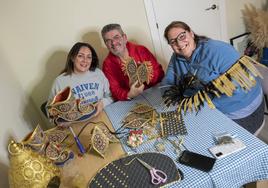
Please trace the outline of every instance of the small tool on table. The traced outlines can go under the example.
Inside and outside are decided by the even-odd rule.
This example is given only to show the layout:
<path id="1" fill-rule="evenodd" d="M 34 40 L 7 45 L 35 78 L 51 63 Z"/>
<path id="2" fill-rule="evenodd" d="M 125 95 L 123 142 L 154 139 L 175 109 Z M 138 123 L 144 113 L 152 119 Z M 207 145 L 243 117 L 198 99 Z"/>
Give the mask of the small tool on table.
<path id="1" fill-rule="evenodd" d="M 167 177 L 166 173 L 165 173 L 162 171 L 153 167 L 147 163 L 142 160 L 138 158 L 136 158 L 140 163 L 150 171 L 151 179 L 151 183 L 155 185 L 157 185 L 161 183 L 165 183 L 167 181 Z"/>
<path id="2" fill-rule="evenodd" d="M 86 151 L 83 146 L 79 139 L 75 134 L 71 126 L 69 126 L 69 128 L 75 140 L 76 144 L 79 149 L 79 150 L 81 153 L 82 154 L 86 153 Z"/>

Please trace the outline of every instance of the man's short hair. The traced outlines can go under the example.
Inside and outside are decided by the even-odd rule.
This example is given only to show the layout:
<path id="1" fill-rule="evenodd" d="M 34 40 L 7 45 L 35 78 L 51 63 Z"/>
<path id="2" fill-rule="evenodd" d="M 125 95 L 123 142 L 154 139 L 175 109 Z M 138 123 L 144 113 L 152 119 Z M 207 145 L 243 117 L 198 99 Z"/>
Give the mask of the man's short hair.
<path id="1" fill-rule="evenodd" d="M 104 35 L 108 32 L 112 30 L 118 30 L 122 36 L 124 33 L 121 26 L 119 25 L 121 24 L 113 23 L 112 24 L 108 24 L 103 27 L 101 31 L 102 37 L 104 40 Z"/>

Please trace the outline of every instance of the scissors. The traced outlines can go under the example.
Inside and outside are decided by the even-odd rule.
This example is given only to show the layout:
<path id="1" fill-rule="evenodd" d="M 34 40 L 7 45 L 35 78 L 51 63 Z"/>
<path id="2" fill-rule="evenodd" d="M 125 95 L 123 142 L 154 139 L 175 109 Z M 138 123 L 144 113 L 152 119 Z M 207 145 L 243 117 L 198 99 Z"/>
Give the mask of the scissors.
<path id="1" fill-rule="evenodd" d="M 156 169 L 153 167 L 149 165 L 149 164 L 138 158 L 136 158 L 140 163 L 150 171 L 151 179 L 151 183 L 155 185 L 157 185 L 161 183 L 165 183 L 167 181 L 167 177 L 166 173 L 163 172 L 163 171 Z"/>

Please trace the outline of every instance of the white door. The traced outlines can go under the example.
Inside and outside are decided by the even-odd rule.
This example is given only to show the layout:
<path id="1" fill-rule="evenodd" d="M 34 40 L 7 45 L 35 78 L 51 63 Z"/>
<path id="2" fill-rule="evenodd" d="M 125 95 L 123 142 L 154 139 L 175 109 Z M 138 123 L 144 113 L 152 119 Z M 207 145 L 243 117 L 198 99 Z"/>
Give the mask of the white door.
<path id="1" fill-rule="evenodd" d="M 207 36 L 214 39 L 226 40 L 226 34 L 224 26 L 225 26 L 225 15 L 222 13 L 225 13 L 225 9 L 223 0 L 158 0 L 144 0 L 148 20 L 150 27 L 152 37 L 156 55 L 159 62 L 166 68 L 172 53 L 172 51 L 170 47 L 163 36 L 165 28 L 168 24 L 175 20 L 179 21 L 183 21 L 187 23 L 193 30 L 196 34 L 203 35 Z"/>

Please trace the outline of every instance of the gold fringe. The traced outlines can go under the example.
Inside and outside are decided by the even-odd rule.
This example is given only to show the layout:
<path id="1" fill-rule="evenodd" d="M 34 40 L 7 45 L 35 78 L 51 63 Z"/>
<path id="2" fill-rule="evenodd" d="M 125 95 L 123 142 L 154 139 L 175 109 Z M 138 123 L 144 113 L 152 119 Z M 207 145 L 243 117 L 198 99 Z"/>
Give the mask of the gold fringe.
<path id="1" fill-rule="evenodd" d="M 132 58 L 130 57 L 125 60 L 122 60 L 123 63 L 121 63 L 121 69 L 123 72 L 125 76 L 129 76 L 127 69 L 128 64 L 133 60 L 135 63 L 136 64 L 135 60 Z"/>
<path id="2" fill-rule="evenodd" d="M 151 62 L 149 61 L 145 61 L 143 62 L 146 66 L 148 71 L 148 81 L 147 83 L 148 85 L 153 78 L 153 67 Z"/>
<path id="3" fill-rule="evenodd" d="M 183 98 L 181 102 L 179 103 L 178 108 L 178 112 L 181 112 L 183 106 L 184 114 L 188 111 L 192 112 L 193 108 L 192 107 L 193 104 L 196 112 L 198 111 L 200 106 L 205 102 L 207 102 L 208 106 L 212 109 L 216 108 L 211 99 L 206 91 L 215 94 L 219 99 L 221 93 L 231 97 L 239 85 L 246 92 L 250 91 L 250 89 L 256 85 L 256 77 L 264 78 L 254 65 L 255 64 L 259 66 L 264 66 L 253 59 L 247 56 L 242 56 L 232 67 L 223 74 L 211 82 L 215 89 L 211 89 L 207 87 L 206 89 L 198 91 L 197 93 L 189 98 Z"/>

